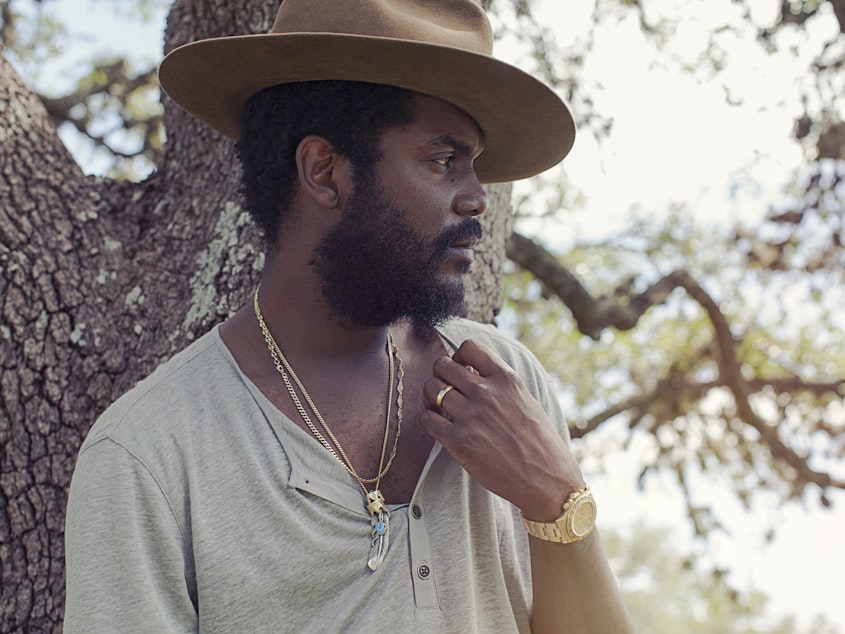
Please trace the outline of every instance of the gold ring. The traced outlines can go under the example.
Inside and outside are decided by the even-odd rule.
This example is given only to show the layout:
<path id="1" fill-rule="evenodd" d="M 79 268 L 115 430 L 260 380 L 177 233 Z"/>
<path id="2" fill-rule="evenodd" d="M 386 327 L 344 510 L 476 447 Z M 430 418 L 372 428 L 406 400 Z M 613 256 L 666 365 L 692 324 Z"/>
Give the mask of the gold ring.
<path id="1" fill-rule="evenodd" d="M 442 409 L 442 403 L 445 396 L 448 392 L 454 389 L 452 385 L 447 384 L 438 392 L 435 403 L 438 408 Z"/>

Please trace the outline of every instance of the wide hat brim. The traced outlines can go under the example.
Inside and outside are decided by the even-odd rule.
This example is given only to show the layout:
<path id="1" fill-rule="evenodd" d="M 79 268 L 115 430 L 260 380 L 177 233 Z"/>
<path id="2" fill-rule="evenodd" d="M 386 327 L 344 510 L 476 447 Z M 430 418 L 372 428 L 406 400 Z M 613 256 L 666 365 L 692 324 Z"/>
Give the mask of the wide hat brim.
<path id="1" fill-rule="evenodd" d="M 568 107 L 552 89 L 518 68 L 489 56 L 451 47 L 390 38 L 332 33 L 272 33 L 200 40 L 175 49 L 163 61 L 158 73 L 163 90 L 181 107 L 225 135 L 238 139 L 245 101 L 262 89 L 282 83 L 318 80 L 348 80 L 393 85 L 443 99 L 468 113 L 480 126 L 487 146 L 474 165 L 482 183 L 513 181 L 533 176 L 561 162 L 574 143 L 575 127 Z"/>

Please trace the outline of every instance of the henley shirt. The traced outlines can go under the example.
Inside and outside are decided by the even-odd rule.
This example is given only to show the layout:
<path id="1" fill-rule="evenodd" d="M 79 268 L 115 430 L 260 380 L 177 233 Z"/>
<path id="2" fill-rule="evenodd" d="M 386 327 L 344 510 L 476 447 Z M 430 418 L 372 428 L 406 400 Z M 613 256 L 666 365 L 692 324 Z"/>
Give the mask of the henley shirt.
<path id="1" fill-rule="evenodd" d="M 115 403 L 95 423 L 81 448 L 70 490 L 66 523 L 67 590 L 64 634 L 212 632 L 529 632 L 531 593 L 528 542 L 514 506 L 477 484 L 438 442 L 434 445 L 409 504 L 390 506 L 389 547 L 385 560 L 375 572 L 366 567 L 372 531 L 360 488 L 341 464 L 314 438 L 279 411 L 241 371 L 215 328 L 155 371 Z M 547 374 L 527 349 L 490 326 L 455 318 L 437 330 L 448 349 L 469 338 L 490 347 L 516 371 L 568 442 L 567 428 Z"/>

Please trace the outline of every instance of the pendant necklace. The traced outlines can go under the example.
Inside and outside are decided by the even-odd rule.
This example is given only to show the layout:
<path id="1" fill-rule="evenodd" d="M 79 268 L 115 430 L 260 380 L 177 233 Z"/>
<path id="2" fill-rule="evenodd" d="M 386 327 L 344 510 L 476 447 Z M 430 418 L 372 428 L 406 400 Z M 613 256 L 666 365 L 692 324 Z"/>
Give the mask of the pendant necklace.
<path id="1" fill-rule="evenodd" d="M 391 467 L 396 454 L 401 430 L 403 398 L 403 382 L 404 372 L 397 348 L 389 331 L 386 344 L 389 364 L 387 407 L 384 433 L 377 475 L 371 478 L 363 478 L 357 473 L 343 448 L 316 407 L 307 391 L 287 360 L 267 327 L 259 307 L 259 285 L 254 294 L 254 312 L 274 363 L 301 418 L 315 438 L 338 460 L 356 481 L 364 494 L 365 506 L 371 517 L 371 536 L 370 553 L 366 564 L 374 572 L 382 563 L 386 555 L 389 542 L 389 512 L 379 486 Z M 394 383 L 396 383 L 397 403 L 397 428 L 392 448 L 385 464 L 390 427 L 391 411 Z M 294 386 L 295 384 L 323 431 L 318 430 L 303 404 Z M 366 485 L 374 485 L 370 491 Z"/>

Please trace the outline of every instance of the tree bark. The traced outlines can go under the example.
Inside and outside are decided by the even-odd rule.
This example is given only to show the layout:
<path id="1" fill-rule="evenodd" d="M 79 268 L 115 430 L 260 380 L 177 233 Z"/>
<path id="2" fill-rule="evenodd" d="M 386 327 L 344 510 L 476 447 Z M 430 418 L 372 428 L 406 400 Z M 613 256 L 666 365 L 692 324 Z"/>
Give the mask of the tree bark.
<path id="1" fill-rule="evenodd" d="M 156 172 L 143 183 L 127 183 L 85 176 L 58 139 L 55 128 L 38 98 L 26 88 L 8 63 L 0 57 L 0 367 L 0 632 L 61 632 L 64 590 L 63 525 L 67 491 L 78 450 L 92 422 L 111 402 L 168 357 L 237 309 L 254 289 L 263 261 L 261 240 L 238 198 L 238 168 L 231 141 L 196 121 L 164 97 L 167 140 L 163 161 Z M 274 19 L 278 2 L 231 3 L 220 0 L 181 1 L 175 3 L 168 20 L 164 49 L 206 37 L 266 31 Z M 509 186 L 490 187 L 491 206 L 484 221 L 487 230 L 468 287 L 470 316 L 491 322 L 502 303 L 500 281 L 510 223 Z"/>

